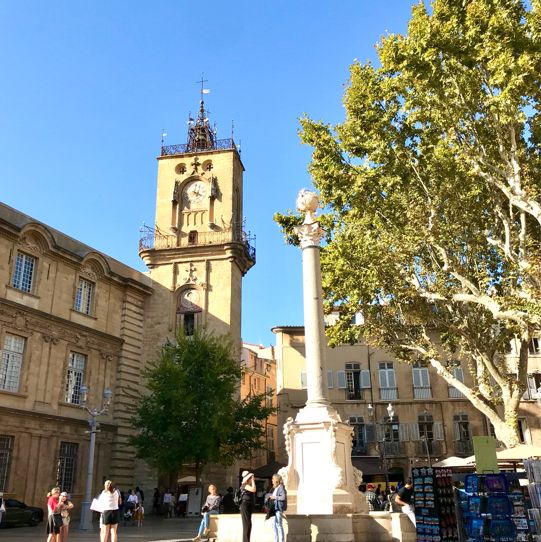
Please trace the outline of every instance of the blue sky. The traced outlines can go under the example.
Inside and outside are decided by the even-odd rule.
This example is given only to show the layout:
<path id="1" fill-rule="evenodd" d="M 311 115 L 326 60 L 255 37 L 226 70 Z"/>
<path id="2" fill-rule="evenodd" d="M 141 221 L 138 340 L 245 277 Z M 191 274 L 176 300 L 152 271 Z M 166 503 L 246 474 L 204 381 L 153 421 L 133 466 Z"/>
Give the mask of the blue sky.
<path id="1" fill-rule="evenodd" d="M 147 1 L 3 0 L 0 4 L 0 41 L 2 80 L 0 91 L 0 181 L 2 201 L 140 270 L 146 270 L 137 255 L 140 224 L 153 224 L 157 165 L 162 127 L 168 131 L 167 144 L 185 143 L 188 111 L 197 111 L 199 96 L 197 81 L 203 71 L 211 92 L 206 98 L 210 118 L 218 124 L 218 138 L 230 137 L 231 121 L 235 121 L 235 141 L 241 142 L 245 176 L 244 212 L 249 229 L 257 236 L 257 264 L 243 280 L 243 340 L 267 345 L 274 342 L 271 326 L 302 324 L 301 250 L 285 245 L 272 214 L 293 208 L 298 189 L 312 185 L 307 170 L 311 150 L 301 145 L 297 134 L 299 117 L 305 114 L 334 124 L 343 120 L 342 95 L 352 61 L 376 60 L 374 45 L 385 32 L 404 33 L 411 10 L 411 0 L 271 1 L 194 2 L 166 0 Z"/>

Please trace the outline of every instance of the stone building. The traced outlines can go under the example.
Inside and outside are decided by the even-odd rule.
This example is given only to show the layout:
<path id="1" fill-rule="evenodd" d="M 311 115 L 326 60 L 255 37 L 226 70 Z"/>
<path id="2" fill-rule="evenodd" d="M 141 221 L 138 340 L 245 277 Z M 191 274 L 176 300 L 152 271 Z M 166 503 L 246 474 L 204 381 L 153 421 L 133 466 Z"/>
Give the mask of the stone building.
<path id="1" fill-rule="evenodd" d="M 109 412 L 101 418 L 101 431 L 98 435 L 96 451 L 96 481 L 109 472 L 122 485 L 133 482 L 134 452 L 125 446 L 130 431 L 128 419 L 131 390 L 138 390 L 141 365 L 144 308 L 153 291 L 151 280 L 141 273 L 5 205 L 0 204 L 0 342 L 2 350 L 0 362 L 0 489 L 30 504 L 43 505 L 46 492 L 58 481 L 73 494 L 74 499 L 81 500 L 84 488 L 88 440 L 88 415 L 82 407 L 81 385 L 84 381 L 89 388 L 88 404 L 101 406 L 103 389 L 112 388 L 115 400 Z"/>
<path id="2" fill-rule="evenodd" d="M 202 98 L 198 118 L 190 119 L 187 144 L 162 147 L 158 165 L 155 227 L 144 230 L 138 252 L 150 271 L 143 274 L 6 205 L 0 205 L 0 481 L 0 490 L 31 505 L 43 506 L 47 491 L 57 483 L 70 492 L 74 501 L 83 501 L 88 453 L 88 414 L 83 408 L 82 383 L 90 388 L 87 405 L 99 408 L 106 388 L 114 393 L 110 410 L 99 418 L 101 432 L 97 435 L 93 493 L 99 489 L 105 476 L 110 477 L 124 490 L 137 484 L 149 490 L 156 484 L 156 474 L 135 458 L 134 450 L 129 445 L 131 409 L 142 392 L 140 372 L 146 362 L 155 359 L 163 343 L 174 338 L 178 325 L 188 334 L 201 325 L 218 333 L 231 332 L 240 358 L 242 276 L 255 264 L 255 248 L 242 222 L 243 166 L 233 139 L 218 140 L 209 123 Z M 236 480 L 235 476 L 219 470 L 224 483 Z"/>
<path id="3" fill-rule="evenodd" d="M 354 465 L 363 471 L 365 480 L 385 482 L 385 465 L 388 469 L 390 481 L 400 481 L 409 475 L 412 467 L 425 465 L 450 456 L 468 456 L 473 454 L 472 436 L 493 434 L 490 422 L 457 390 L 449 385 L 430 368 L 400 363 L 384 350 L 371 348 L 367 343 L 342 345 L 326 349 L 327 380 L 329 399 L 344 421 L 348 421 L 354 429 L 352 459 Z M 294 417 L 306 400 L 305 345 L 304 328 L 300 326 L 280 326 L 272 329 L 276 335 L 277 397 L 279 410 L 278 427 L 282 427 L 288 417 Z M 538 401 L 538 389 L 541 385 L 541 359 L 538 338 L 530 344 L 528 389 L 521 404 L 519 415 L 521 436 L 524 442 L 541 445 L 541 429 L 539 425 L 540 405 Z M 283 436 L 279 432 L 278 461 L 287 462 Z M 471 385 L 469 372 L 457 366 L 454 376 Z M 387 410 L 391 403 L 395 414 L 391 422 Z M 513 347 L 508 355 L 515 355 Z"/>
<path id="4" fill-rule="evenodd" d="M 240 395 L 243 399 L 253 394 L 269 393 L 267 405 L 276 407 L 276 361 L 274 355 L 274 350 L 272 346 L 266 348 L 260 345 L 254 345 L 247 343 L 243 343 L 241 362 L 243 367 L 243 373 L 241 381 Z M 276 462 L 278 439 L 278 432 L 282 430 L 278 425 L 278 417 L 276 413 L 268 417 L 266 421 L 266 449 L 255 453 L 250 464 L 243 463 L 243 467 L 254 469 L 268 465 L 272 465 Z"/>

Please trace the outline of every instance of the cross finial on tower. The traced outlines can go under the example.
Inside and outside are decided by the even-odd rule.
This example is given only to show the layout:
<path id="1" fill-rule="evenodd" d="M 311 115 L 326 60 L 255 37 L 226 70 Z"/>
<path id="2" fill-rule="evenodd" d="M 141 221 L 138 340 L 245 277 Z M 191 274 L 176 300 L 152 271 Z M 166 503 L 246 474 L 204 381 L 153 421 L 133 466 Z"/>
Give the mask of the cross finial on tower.
<path id="1" fill-rule="evenodd" d="M 198 83 L 201 85 L 200 93 L 201 95 L 201 102 L 203 102 L 203 94 L 205 94 L 209 92 L 209 90 L 204 88 L 204 83 L 208 82 L 209 81 L 204 79 L 204 75 L 202 72 L 201 79 L 195 82 Z"/>

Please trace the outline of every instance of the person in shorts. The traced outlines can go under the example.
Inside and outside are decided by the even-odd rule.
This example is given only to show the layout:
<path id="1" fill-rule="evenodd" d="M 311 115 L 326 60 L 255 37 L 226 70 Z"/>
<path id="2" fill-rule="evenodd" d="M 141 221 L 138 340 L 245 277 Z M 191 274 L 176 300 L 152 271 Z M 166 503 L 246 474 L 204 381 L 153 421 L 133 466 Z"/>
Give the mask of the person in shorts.
<path id="1" fill-rule="evenodd" d="M 100 496 L 100 502 L 102 506 L 102 517 L 100 535 L 100 542 L 108 542 L 110 533 L 110 542 L 117 542 L 117 529 L 119 521 L 119 506 L 121 503 L 121 497 L 119 492 L 114 485 L 111 480 L 107 480 L 104 484 L 104 489 Z"/>

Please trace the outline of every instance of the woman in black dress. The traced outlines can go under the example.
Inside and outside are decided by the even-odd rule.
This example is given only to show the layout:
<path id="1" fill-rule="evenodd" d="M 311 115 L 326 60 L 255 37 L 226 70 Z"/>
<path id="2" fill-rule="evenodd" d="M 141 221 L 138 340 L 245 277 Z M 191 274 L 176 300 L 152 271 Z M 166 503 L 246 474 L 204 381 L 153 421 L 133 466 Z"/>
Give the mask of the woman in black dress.
<path id="1" fill-rule="evenodd" d="M 243 471 L 240 489 L 242 494 L 242 498 L 240 506 L 240 511 L 243 529 L 243 535 L 242 542 L 250 542 L 252 526 L 251 516 L 254 508 L 256 487 L 254 478 L 254 474 L 248 471 Z"/>

